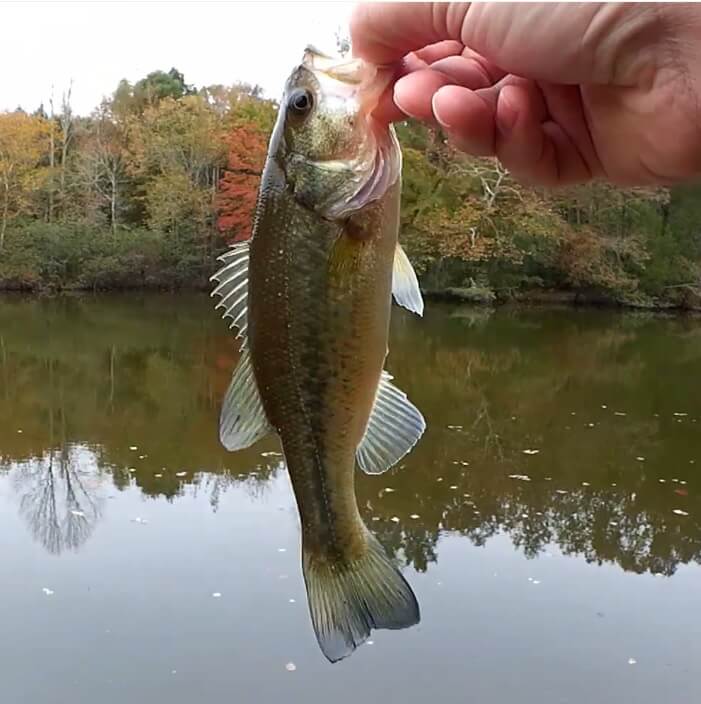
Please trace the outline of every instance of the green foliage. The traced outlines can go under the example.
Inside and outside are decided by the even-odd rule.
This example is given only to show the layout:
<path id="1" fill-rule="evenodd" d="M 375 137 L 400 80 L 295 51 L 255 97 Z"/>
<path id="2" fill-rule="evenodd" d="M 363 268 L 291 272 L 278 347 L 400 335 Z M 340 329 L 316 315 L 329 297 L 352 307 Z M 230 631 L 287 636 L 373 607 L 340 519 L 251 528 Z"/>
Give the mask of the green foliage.
<path id="1" fill-rule="evenodd" d="M 155 71 L 133 84 L 122 80 L 113 94 L 88 118 L 74 116 L 65 98 L 59 115 L 48 120 L 44 111 L 0 115 L 0 177 L 4 172 L 8 195 L 0 203 L 0 288 L 116 288 L 146 286 L 207 286 L 217 253 L 230 241 L 248 236 L 267 144 L 277 111 L 275 102 L 264 99 L 260 87 L 245 84 L 192 87 L 178 70 Z M 468 158 L 449 146 L 441 132 L 410 121 L 395 125 L 404 155 L 400 237 L 427 292 L 486 302 L 521 296 L 534 289 L 559 290 L 625 304 L 698 307 L 701 303 L 701 184 L 669 189 L 616 189 L 600 183 L 553 192 L 521 187 L 494 159 Z"/>
<path id="2" fill-rule="evenodd" d="M 6 248 L 0 261 L 0 279 L 6 288 L 35 291 L 85 289 L 175 288 L 206 284 L 219 253 L 224 252 L 225 242 L 218 238 L 206 243 L 193 234 L 177 234 L 150 229 L 134 229 L 120 228 L 116 235 L 84 224 L 65 225 L 30 222 L 21 227 L 12 228 L 7 232 Z"/>

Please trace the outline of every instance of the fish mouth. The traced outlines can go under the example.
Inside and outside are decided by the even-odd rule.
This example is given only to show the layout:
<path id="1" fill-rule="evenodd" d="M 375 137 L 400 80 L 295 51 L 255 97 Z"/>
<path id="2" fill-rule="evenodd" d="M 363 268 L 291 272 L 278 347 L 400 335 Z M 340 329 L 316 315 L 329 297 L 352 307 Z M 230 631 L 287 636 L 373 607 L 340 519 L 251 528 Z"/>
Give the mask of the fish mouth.
<path id="1" fill-rule="evenodd" d="M 328 85 L 329 80 L 335 82 L 335 92 L 348 96 L 357 97 L 361 113 L 370 116 L 378 104 L 380 97 L 387 88 L 394 77 L 394 68 L 372 64 L 359 58 L 352 58 L 327 55 L 311 45 L 307 45 L 304 51 L 302 62 L 302 66 L 314 74 L 323 84 Z"/>

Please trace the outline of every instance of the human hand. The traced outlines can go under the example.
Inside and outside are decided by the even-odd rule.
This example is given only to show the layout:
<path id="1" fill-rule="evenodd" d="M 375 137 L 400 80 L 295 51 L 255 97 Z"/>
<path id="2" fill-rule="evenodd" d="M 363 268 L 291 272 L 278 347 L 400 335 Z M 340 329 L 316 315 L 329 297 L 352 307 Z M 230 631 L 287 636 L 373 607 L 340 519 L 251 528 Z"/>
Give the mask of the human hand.
<path id="1" fill-rule="evenodd" d="M 472 155 L 496 155 L 517 180 L 537 185 L 564 185 L 602 178 L 618 185 L 667 185 L 701 176 L 701 7 L 691 3 L 375 3 L 356 6 L 351 21 L 353 54 L 378 64 L 396 64 L 398 78 L 376 111 L 383 120 L 396 121 L 410 117 L 440 125 L 456 147 Z"/>

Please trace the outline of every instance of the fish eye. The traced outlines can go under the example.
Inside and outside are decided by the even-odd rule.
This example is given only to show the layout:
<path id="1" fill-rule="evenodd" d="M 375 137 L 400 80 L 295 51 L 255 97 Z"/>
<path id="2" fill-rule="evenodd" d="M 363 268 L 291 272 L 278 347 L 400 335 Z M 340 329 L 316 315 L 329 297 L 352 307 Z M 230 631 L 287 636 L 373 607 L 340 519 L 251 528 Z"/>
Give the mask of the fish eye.
<path id="1" fill-rule="evenodd" d="M 288 101 L 288 106 L 291 111 L 298 115 L 306 115 L 311 109 L 313 105 L 313 96 L 307 89 L 298 89 L 292 93 Z"/>

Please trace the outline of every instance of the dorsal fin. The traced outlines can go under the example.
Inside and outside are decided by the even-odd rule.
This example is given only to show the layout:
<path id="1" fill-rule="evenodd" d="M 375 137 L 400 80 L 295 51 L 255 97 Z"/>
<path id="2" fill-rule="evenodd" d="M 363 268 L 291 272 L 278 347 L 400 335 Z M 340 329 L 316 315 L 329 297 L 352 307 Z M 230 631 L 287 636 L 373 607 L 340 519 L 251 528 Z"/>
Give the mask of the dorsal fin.
<path id="1" fill-rule="evenodd" d="M 223 318 L 231 317 L 232 321 L 230 327 L 238 327 L 237 338 L 244 338 L 241 348 L 245 347 L 245 340 L 247 324 L 249 240 L 233 245 L 231 249 L 218 259 L 225 265 L 211 277 L 210 281 L 216 281 L 220 284 L 212 291 L 211 296 L 217 296 L 221 298 L 215 309 L 224 308 Z"/>

